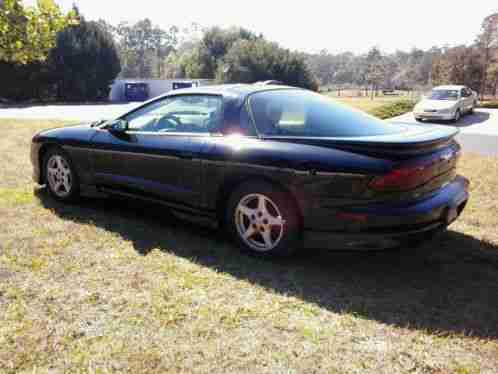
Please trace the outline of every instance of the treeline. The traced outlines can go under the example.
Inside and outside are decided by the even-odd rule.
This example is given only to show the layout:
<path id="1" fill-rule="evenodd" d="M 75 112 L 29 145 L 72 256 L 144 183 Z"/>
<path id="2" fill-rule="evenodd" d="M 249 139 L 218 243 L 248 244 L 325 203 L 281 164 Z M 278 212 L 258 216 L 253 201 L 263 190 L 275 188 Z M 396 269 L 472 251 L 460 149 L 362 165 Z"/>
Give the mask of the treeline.
<path id="1" fill-rule="evenodd" d="M 428 50 L 413 49 L 409 52 L 398 51 L 391 54 L 384 54 L 377 48 L 373 48 L 365 55 L 356 55 L 349 52 L 338 54 L 331 54 L 326 51 L 315 54 L 305 54 L 306 60 L 321 87 L 332 87 L 336 89 L 349 86 L 370 88 L 373 92 L 379 88 L 390 89 L 394 88 L 408 90 L 424 90 L 436 85 L 447 84 L 464 84 L 483 94 L 496 94 L 498 82 L 498 13 L 486 17 L 482 23 L 481 31 L 472 45 L 465 45 L 454 47 L 434 47 Z"/>
<path id="2" fill-rule="evenodd" d="M 166 30 L 154 25 L 147 19 L 131 24 L 125 22 L 114 26 L 102 20 L 97 22 L 87 21 L 75 6 L 65 19 L 54 2 L 48 0 L 53 6 L 51 17 L 57 14 L 65 20 L 64 27 L 53 28 L 53 45 L 45 51 L 45 55 L 35 55 L 36 45 L 25 51 L 26 58 L 8 58 L 0 53 L 0 98 L 15 101 L 31 100 L 88 101 L 98 101 L 107 99 L 112 82 L 118 77 L 143 79 L 156 78 L 197 78 L 212 79 L 220 83 L 251 82 L 274 79 L 290 85 L 317 90 L 318 85 L 303 56 L 285 49 L 263 37 L 241 28 L 222 29 L 218 27 L 203 29 L 195 25 L 185 30 L 173 26 Z M 3 16 L 17 9 L 21 18 L 32 8 L 23 8 L 20 0 L 9 0 L 10 9 L 0 7 L 0 26 L 15 27 L 16 19 Z M 18 45 L 17 40 L 7 36 L 14 49 Z"/>
<path id="3" fill-rule="evenodd" d="M 282 48 L 276 43 L 268 41 L 261 35 L 257 35 L 242 28 L 221 29 L 217 26 L 204 31 L 201 38 L 172 53 L 166 61 L 165 76 L 169 78 L 204 78 L 213 79 L 221 83 L 248 83 L 269 80 L 277 80 L 286 84 L 316 90 L 318 85 L 302 54 Z"/>
<path id="4" fill-rule="evenodd" d="M 354 86 L 377 89 L 382 88 L 412 89 L 430 86 L 433 57 L 442 53 L 440 48 L 434 48 L 428 51 L 414 49 L 410 52 L 398 51 L 393 54 L 385 54 L 375 47 L 366 54 L 358 55 L 348 52 L 334 55 L 323 51 L 318 54 L 306 54 L 306 60 L 319 82 L 321 87 L 331 86 L 337 88 Z"/>
<path id="5" fill-rule="evenodd" d="M 123 23 L 113 26 L 102 20 L 98 23 L 114 36 L 120 57 L 122 69 L 120 78 L 155 78 L 159 79 L 170 78 L 212 79 L 220 83 L 240 82 L 240 83 L 274 79 L 292 85 L 313 89 L 317 89 L 317 84 L 302 55 L 280 47 L 277 43 L 270 42 L 262 36 L 241 28 L 224 29 L 217 27 L 203 29 L 197 25 L 181 30 L 176 25 L 164 30 L 152 24 L 150 20 L 146 19 L 133 24 Z"/>
<path id="6" fill-rule="evenodd" d="M 453 47 L 434 47 L 429 50 L 414 49 L 409 52 L 398 51 L 387 55 L 375 47 L 362 56 L 351 53 L 331 54 L 324 50 L 316 55 L 290 51 L 266 39 L 262 35 L 240 28 L 223 29 L 218 27 L 203 29 L 196 24 L 184 30 L 172 25 L 169 29 L 160 28 L 147 19 L 132 24 L 124 22 L 114 26 L 102 20 L 95 22 L 85 20 L 76 7 L 67 14 L 63 14 L 53 0 L 45 0 L 36 7 L 25 7 L 20 0 L 4 0 L 0 5 L 0 98 L 18 101 L 23 100 L 93 101 L 106 99 L 114 78 L 192 78 L 212 79 L 220 83 L 278 80 L 286 84 L 312 89 L 362 87 L 373 93 L 380 89 L 424 90 L 439 84 L 465 84 L 482 94 L 495 94 L 498 82 L 498 13 L 483 20 L 481 32 L 472 45 Z"/>

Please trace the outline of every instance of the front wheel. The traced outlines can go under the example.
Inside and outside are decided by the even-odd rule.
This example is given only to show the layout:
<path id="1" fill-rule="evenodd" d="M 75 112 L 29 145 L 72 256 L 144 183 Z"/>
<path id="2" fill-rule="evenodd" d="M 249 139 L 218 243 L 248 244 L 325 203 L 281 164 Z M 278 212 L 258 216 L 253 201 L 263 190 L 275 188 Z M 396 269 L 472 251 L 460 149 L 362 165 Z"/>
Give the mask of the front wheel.
<path id="1" fill-rule="evenodd" d="M 67 202 L 76 200 L 79 195 L 79 182 L 78 177 L 69 157 L 64 151 L 58 148 L 51 148 L 44 157 L 44 171 L 45 181 L 50 194 L 57 200 Z"/>
<path id="2" fill-rule="evenodd" d="M 231 234 L 243 252 L 260 257 L 277 257 L 288 256 L 294 253 L 297 248 L 300 235 L 300 228 L 298 216 L 294 202 L 288 193 L 273 185 L 265 182 L 252 182 L 243 185 L 233 192 L 229 200 L 226 212 L 226 221 Z"/>
<path id="3" fill-rule="evenodd" d="M 461 116 L 461 112 L 459 108 L 455 113 L 455 115 L 453 121 L 455 123 L 456 123 L 460 120 Z"/>

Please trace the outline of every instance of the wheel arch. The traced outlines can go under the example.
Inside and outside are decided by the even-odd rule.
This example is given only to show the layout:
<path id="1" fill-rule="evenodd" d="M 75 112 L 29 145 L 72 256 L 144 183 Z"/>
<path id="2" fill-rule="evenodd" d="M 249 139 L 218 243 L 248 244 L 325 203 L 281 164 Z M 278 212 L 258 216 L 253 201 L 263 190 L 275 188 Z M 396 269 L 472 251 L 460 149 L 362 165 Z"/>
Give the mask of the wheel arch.
<path id="1" fill-rule="evenodd" d="M 63 151 L 62 147 L 56 143 L 52 142 L 48 142 L 43 144 L 40 148 L 38 152 L 38 164 L 40 172 L 40 184 L 42 184 L 46 183 L 45 176 L 46 170 L 45 172 L 44 163 L 45 156 L 50 149 L 57 149 L 57 148 Z"/>
<path id="2" fill-rule="evenodd" d="M 273 185 L 286 193 L 289 197 L 297 213 L 300 226 L 302 227 L 304 223 L 304 219 L 303 208 L 294 192 L 287 186 L 279 181 L 267 176 L 257 175 L 237 175 L 225 180 L 218 190 L 216 198 L 216 215 L 220 227 L 223 227 L 225 223 L 225 212 L 229 198 L 228 198 L 232 193 L 244 183 L 255 182 L 264 182 Z"/>

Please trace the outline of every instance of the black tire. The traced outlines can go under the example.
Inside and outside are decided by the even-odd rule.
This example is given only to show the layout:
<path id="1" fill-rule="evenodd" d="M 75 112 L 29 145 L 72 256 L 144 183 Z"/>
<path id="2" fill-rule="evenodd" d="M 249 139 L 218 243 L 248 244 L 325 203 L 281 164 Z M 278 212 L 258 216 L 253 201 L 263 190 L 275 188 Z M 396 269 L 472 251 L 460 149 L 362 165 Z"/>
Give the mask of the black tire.
<path id="1" fill-rule="evenodd" d="M 294 201 L 290 195 L 286 192 L 274 185 L 263 181 L 257 181 L 244 183 L 232 192 L 226 207 L 225 218 L 226 228 L 243 253 L 265 258 L 278 257 L 286 257 L 292 255 L 298 249 L 302 231 L 298 214 Z M 246 242 L 239 232 L 240 226 L 240 220 L 238 208 L 239 204 L 255 195 L 262 195 L 270 200 L 269 205 L 275 204 L 284 222 L 282 228 L 282 236 L 275 235 L 274 226 L 270 230 L 270 237 L 280 236 L 280 239 L 273 248 L 269 249 L 255 248 Z M 253 237 L 252 241 L 257 241 L 260 235 L 257 231 Z M 250 222 L 249 217 L 242 218 Z M 280 229 L 277 225 L 276 229 L 278 234 Z"/>
<path id="2" fill-rule="evenodd" d="M 78 175 L 70 157 L 62 148 L 53 146 L 45 154 L 43 160 L 43 172 L 44 182 L 49 193 L 54 199 L 63 202 L 74 202 L 78 200 L 80 196 L 80 184 Z M 49 174 L 48 167 L 49 161 L 55 156 L 59 156 L 64 162 L 70 172 L 70 182 L 71 180 L 69 191 L 67 191 L 63 194 L 55 190 L 53 184 L 49 180 Z"/>
<path id="3" fill-rule="evenodd" d="M 415 117 L 415 120 L 418 122 L 423 122 L 423 120 L 424 119 L 420 118 Z"/>
<path id="4" fill-rule="evenodd" d="M 451 122 L 455 123 L 459 123 L 458 122 L 461 118 L 461 113 L 460 109 L 458 109 L 455 114 L 455 116 L 452 120 Z"/>

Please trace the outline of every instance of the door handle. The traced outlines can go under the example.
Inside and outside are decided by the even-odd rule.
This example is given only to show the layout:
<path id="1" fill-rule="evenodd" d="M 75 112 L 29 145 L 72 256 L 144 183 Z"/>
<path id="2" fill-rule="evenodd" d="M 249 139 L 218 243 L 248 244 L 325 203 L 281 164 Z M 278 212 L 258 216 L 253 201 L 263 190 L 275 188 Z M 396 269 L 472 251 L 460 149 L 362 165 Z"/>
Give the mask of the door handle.
<path id="1" fill-rule="evenodd" d="M 189 151 L 179 152 L 179 157 L 183 159 L 186 159 L 190 160 L 194 158 L 194 153 Z"/>

